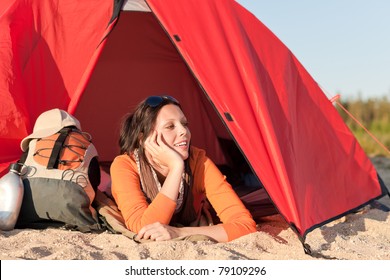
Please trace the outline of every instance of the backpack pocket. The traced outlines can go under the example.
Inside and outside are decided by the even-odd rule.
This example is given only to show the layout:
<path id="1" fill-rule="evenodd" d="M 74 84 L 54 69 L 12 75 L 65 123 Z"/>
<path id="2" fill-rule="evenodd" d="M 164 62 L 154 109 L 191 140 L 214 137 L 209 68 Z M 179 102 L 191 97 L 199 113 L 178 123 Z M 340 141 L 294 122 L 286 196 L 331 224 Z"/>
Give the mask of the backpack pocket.
<path id="1" fill-rule="evenodd" d="M 82 187 L 76 183 L 71 181 L 48 178 L 27 178 L 23 180 L 24 190 L 24 196 L 18 220 L 15 226 L 20 228 L 29 227 L 42 227 L 42 225 L 64 225 L 72 229 L 79 230 L 83 232 L 87 232 L 95 230 L 101 230 L 96 211 L 91 205 L 90 199 Z"/>

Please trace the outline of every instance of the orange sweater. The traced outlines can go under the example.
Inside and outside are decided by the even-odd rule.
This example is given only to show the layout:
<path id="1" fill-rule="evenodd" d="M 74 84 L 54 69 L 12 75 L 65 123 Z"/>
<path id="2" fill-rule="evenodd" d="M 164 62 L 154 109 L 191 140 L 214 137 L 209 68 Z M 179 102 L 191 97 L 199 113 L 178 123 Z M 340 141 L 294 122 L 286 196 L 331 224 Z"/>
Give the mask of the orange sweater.
<path id="1" fill-rule="evenodd" d="M 193 182 L 194 208 L 197 214 L 200 211 L 202 198 L 206 195 L 221 221 L 228 236 L 229 241 L 256 231 L 256 225 L 250 214 L 223 175 L 215 165 L 206 155 L 204 150 L 191 146 L 190 167 L 193 173 Z M 124 218 L 127 228 L 133 232 L 137 232 L 144 226 L 155 222 L 159 222 L 163 224 L 169 224 L 175 210 L 176 202 L 170 199 L 160 192 L 150 204 L 147 202 L 140 184 L 140 178 L 137 166 L 135 160 L 131 157 L 127 155 L 120 155 L 115 158 L 110 168 L 112 183 L 112 194 Z"/>

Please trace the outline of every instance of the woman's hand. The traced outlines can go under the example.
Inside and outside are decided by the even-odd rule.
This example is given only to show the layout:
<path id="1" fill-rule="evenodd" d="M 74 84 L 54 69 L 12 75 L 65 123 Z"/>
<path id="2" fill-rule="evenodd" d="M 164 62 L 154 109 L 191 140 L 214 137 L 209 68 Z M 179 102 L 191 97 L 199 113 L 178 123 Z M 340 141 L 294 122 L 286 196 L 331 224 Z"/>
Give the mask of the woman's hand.
<path id="1" fill-rule="evenodd" d="M 208 236 L 213 239 L 219 242 L 224 242 L 228 241 L 228 237 L 226 232 L 222 224 L 212 226 L 192 227 L 180 227 L 180 228 L 162 224 L 160 222 L 156 222 L 145 226 L 137 233 L 138 238 L 143 239 L 148 239 L 156 241 L 160 241 L 169 240 L 179 237 L 184 237 L 198 234 Z"/>
<path id="2" fill-rule="evenodd" d="M 180 236 L 179 234 L 179 230 L 178 228 L 167 225 L 161 224 L 159 221 L 155 223 L 144 226 L 138 233 L 137 236 L 142 239 L 148 239 L 152 240 L 159 241 L 169 240 Z"/>
<path id="3" fill-rule="evenodd" d="M 145 145 L 146 155 L 150 164 L 161 173 L 166 176 L 170 171 L 176 167 L 181 167 L 184 162 L 179 153 L 178 153 L 173 149 L 167 145 L 161 133 L 156 132 L 158 131 L 154 131 L 146 138 Z"/>

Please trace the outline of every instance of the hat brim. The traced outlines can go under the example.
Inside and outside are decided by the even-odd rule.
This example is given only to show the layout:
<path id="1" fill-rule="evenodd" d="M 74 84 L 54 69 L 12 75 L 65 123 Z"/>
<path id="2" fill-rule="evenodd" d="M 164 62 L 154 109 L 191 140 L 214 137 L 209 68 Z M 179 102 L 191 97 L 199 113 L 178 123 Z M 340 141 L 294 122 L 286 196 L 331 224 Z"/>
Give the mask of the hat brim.
<path id="1" fill-rule="evenodd" d="M 20 146 L 22 151 L 24 152 L 28 149 L 30 141 L 34 139 L 37 139 L 49 136 L 54 134 L 58 132 L 58 129 L 56 128 L 47 128 L 49 129 L 40 130 L 33 133 L 24 138 L 21 142 Z"/>

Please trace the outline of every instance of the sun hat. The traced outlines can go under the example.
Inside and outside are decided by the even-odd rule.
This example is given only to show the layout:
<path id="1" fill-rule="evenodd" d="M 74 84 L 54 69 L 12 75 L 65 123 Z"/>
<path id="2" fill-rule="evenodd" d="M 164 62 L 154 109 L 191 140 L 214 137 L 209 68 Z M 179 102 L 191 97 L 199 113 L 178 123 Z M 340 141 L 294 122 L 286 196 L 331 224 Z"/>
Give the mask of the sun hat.
<path id="1" fill-rule="evenodd" d="M 23 139 L 20 144 L 22 151 L 26 151 L 28 149 L 29 143 L 32 139 L 36 139 L 49 136 L 56 133 L 65 127 L 70 126 L 74 126 L 81 130 L 80 122 L 74 117 L 65 111 L 55 108 L 44 112 L 38 117 L 36 121 L 34 126 L 33 133 Z"/>

